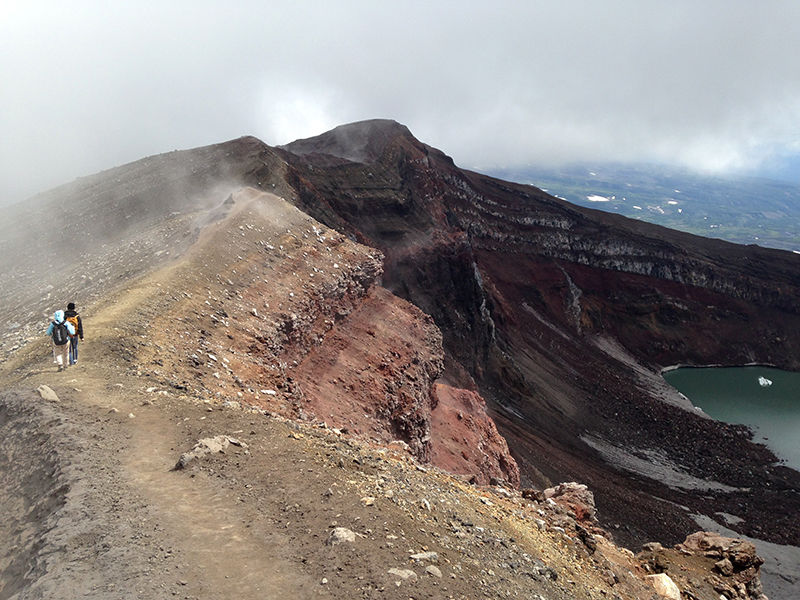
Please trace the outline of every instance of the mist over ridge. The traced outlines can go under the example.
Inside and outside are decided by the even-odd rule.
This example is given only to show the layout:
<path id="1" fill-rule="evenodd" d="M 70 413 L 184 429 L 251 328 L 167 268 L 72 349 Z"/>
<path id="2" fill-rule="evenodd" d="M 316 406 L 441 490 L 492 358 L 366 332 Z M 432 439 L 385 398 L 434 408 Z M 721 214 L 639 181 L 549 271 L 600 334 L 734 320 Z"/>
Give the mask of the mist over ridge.
<path id="1" fill-rule="evenodd" d="M 404 9 L 352 1 L 333 6 L 282 6 L 246 1 L 230 7 L 215 2 L 191 3 L 184 0 L 162 5 L 106 5 L 88 0 L 68 9 L 58 3 L 13 4 L 5 9 L 0 31 L 12 51 L 0 56 L 0 76 L 15 83 L 0 94 L 0 138 L 13 141 L 0 146 L 0 204 L 20 200 L 77 176 L 175 148 L 190 148 L 251 133 L 273 146 L 312 136 L 340 124 L 375 115 L 396 118 L 434 146 L 448 150 L 459 165 L 480 170 L 531 163 L 548 166 L 599 159 L 622 161 L 643 160 L 722 172 L 741 172 L 799 152 L 797 133 L 800 87 L 792 52 L 800 38 L 798 8 L 789 2 L 756 7 L 745 1 L 692 3 L 683 1 L 645 7 L 629 0 L 602 7 L 589 2 L 469 4 L 452 11 L 451 3 L 413 3 Z"/>

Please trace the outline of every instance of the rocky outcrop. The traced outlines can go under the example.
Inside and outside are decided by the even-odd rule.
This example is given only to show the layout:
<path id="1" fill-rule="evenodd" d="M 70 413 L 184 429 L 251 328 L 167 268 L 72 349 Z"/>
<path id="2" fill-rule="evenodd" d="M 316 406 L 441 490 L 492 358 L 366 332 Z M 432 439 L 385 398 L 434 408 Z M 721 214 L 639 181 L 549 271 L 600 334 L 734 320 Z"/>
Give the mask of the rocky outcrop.
<path id="1" fill-rule="evenodd" d="M 768 451 L 751 443 L 745 431 L 714 422 L 662 402 L 671 395 L 658 380 L 659 368 L 676 363 L 715 364 L 767 363 L 800 369 L 800 286 L 797 257 L 789 253 L 707 239 L 571 205 L 528 185 L 519 185 L 458 169 L 447 156 L 412 137 L 405 128 L 363 123 L 283 149 L 297 204 L 323 221 L 382 251 L 386 257 L 383 285 L 431 315 L 443 333 L 447 381 L 461 388 L 477 387 L 519 465 L 523 482 L 544 488 L 564 479 L 586 482 L 596 495 L 600 521 L 623 542 L 634 545 L 653 538 L 676 544 L 696 526 L 678 504 L 698 513 L 725 509 L 731 499 L 720 493 L 711 500 L 673 491 L 658 477 L 622 475 L 583 440 L 588 433 L 622 449 L 631 446 L 681 465 L 691 476 L 750 491 L 736 495 L 751 517 L 739 525 L 742 532 L 781 543 L 800 544 L 800 528 L 757 515 L 800 510 L 800 475 L 774 470 Z M 348 155 L 341 145 L 349 130 L 358 133 L 359 149 L 370 127 L 377 138 L 370 151 Z"/>
<path id="2" fill-rule="evenodd" d="M 432 413 L 432 463 L 451 472 L 468 476 L 477 483 L 487 485 L 493 480 L 505 481 L 516 488 L 520 481 L 519 469 L 508 448 L 506 441 L 498 432 L 494 423 L 487 413 L 485 402 L 477 393 L 438 383 L 432 388 L 435 407 Z"/>
<path id="3" fill-rule="evenodd" d="M 690 535 L 680 544 L 668 550 L 657 543 L 646 544 L 644 550 L 637 556 L 646 570 L 658 573 L 650 577 L 668 576 L 676 589 L 691 590 L 692 596 L 701 600 L 718 600 L 721 596 L 731 600 L 765 600 L 760 577 L 760 568 L 764 561 L 757 554 L 754 545 L 744 540 L 726 537 L 712 532 L 700 531 Z"/>
<path id="4" fill-rule="evenodd" d="M 597 514 L 593 494 L 586 485 L 574 482 L 566 482 L 552 488 L 547 488 L 543 493 L 545 499 L 552 498 L 555 503 L 567 509 L 573 513 L 577 521 L 592 524 L 597 524 Z"/>
<path id="5" fill-rule="evenodd" d="M 765 600 L 759 575 L 759 569 L 764 561 L 757 555 L 755 546 L 751 543 L 740 539 L 725 537 L 712 532 L 698 532 L 688 536 L 678 549 L 698 554 L 715 560 L 714 565 L 715 574 L 709 577 L 708 581 L 713 586 L 715 591 L 731 599 L 754 600 Z"/>

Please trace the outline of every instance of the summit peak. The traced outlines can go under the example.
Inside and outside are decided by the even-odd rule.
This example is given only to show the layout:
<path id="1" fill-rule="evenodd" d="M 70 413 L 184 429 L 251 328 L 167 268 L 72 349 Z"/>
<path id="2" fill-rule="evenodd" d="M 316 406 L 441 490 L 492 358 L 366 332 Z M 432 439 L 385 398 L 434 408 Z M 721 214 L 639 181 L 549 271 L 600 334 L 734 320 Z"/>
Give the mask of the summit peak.
<path id="1" fill-rule="evenodd" d="M 302 156 L 314 154 L 329 155 L 352 162 L 363 163 L 371 163 L 376 161 L 390 143 L 399 138 L 415 140 L 409 129 L 404 125 L 390 119 L 372 119 L 342 125 L 318 136 L 298 140 L 280 147 L 294 154 Z"/>

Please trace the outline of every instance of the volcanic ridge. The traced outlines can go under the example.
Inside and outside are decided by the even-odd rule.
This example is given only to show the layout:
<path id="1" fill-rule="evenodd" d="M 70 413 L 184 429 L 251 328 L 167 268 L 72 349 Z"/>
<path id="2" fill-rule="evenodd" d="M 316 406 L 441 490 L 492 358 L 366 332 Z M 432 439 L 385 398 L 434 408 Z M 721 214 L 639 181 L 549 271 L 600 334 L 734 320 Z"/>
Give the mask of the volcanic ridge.
<path id="1" fill-rule="evenodd" d="M 375 120 L 339 127 L 320 136 L 273 148 L 252 137 L 148 158 L 74 181 L 11 208 L 0 229 L 2 339 L 3 537 L 0 567 L 0 598 L 261 597 L 266 593 L 341 598 L 650 598 L 657 594 L 703 599 L 761 598 L 760 570 L 771 598 L 790 597 L 798 588 L 800 474 L 782 465 L 743 428 L 712 421 L 665 384 L 659 372 L 670 364 L 765 364 L 800 369 L 800 258 L 791 253 L 706 239 L 571 205 L 534 188 L 467 171 L 393 121 Z M 76 300 L 87 331 L 78 365 L 57 373 L 43 332 L 53 310 Z M 744 536 L 775 550 L 763 569 L 754 547 Z M 710 520 L 731 535 L 694 533 Z"/>

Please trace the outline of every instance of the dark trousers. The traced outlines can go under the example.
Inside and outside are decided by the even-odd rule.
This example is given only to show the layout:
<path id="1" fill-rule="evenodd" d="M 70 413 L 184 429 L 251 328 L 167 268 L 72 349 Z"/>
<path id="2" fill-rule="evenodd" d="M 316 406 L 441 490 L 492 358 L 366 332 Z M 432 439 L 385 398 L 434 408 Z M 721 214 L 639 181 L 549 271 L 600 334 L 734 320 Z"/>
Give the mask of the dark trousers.
<path id="1" fill-rule="evenodd" d="M 77 362 L 78 358 L 78 344 L 79 340 L 78 336 L 70 337 L 69 348 L 69 364 L 73 365 Z"/>

